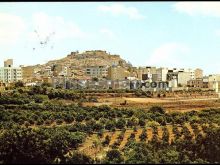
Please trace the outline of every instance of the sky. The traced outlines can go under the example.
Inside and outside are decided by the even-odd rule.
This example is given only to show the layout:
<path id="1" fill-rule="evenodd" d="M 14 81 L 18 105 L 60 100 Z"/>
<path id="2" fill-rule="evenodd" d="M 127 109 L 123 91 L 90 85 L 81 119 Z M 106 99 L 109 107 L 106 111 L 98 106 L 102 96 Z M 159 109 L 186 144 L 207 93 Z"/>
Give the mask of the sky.
<path id="1" fill-rule="evenodd" d="M 0 66 L 3 66 L 3 61 L 10 58 L 14 59 L 14 66 L 42 64 L 50 60 L 59 59 L 65 57 L 73 51 L 77 51 L 82 52 L 88 50 L 105 50 L 113 54 L 118 54 L 125 60 L 130 62 L 134 66 L 150 66 L 175 68 L 199 68 L 203 69 L 205 74 L 220 74 L 220 2 L 202 2 L 12 2 L 8 2 L 0 3 Z"/>

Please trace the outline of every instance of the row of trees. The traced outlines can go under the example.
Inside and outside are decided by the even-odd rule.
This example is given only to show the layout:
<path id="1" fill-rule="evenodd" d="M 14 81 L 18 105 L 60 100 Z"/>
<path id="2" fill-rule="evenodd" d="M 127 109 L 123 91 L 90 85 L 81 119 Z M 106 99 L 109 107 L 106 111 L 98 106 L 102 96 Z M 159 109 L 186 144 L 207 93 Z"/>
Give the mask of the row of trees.
<path id="1" fill-rule="evenodd" d="M 170 144 L 166 141 L 166 137 L 165 133 L 162 141 L 155 136 L 154 136 L 152 140 L 147 143 L 143 142 L 136 142 L 131 138 L 123 150 L 121 151 L 117 149 L 113 149 L 107 152 L 105 159 L 104 158 L 103 163 L 109 163 L 116 164 L 114 163 L 143 164 L 156 164 L 160 163 L 164 164 L 171 164 L 200 163 L 204 164 L 211 163 L 220 163 L 220 159 L 219 154 L 220 150 L 219 145 L 220 147 L 220 128 L 210 128 L 205 137 L 200 134 L 194 139 L 190 139 L 186 140 L 184 139 L 178 138 Z"/>
<path id="2" fill-rule="evenodd" d="M 5 104 L 0 106 L 1 109 L 0 114 L 0 126 L 5 127 L 9 123 L 33 125 L 33 124 L 42 125 L 49 125 L 54 122 L 60 124 L 64 122 L 69 123 L 77 122 L 79 124 L 84 122 L 85 127 L 91 127 L 93 131 L 99 131 L 103 129 L 115 131 L 113 130 L 118 129 L 150 126 L 152 127 L 160 125 L 164 126 L 168 124 L 168 123 L 173 125 L 178 124 L 183 125 L 188 122 L 192 125 L 196 123 L 200 124 L 213 123 L 220 124 L 219 118 L 220 116 L 220 110 L 206 110 L 198 112 L 194 111 L 183 113 L 166 113 L 164 109 L 160 107 L 152 107 L 147 111 L 143 110 L 139 110 L 133 111 L 134 110 L 111 108 L 107 106 L 95 107 L 81 107 L 77 105 L 73 104 L 72 105 L 54 104 L 48 101 L 43 103 L 34 103 L 23 105 L 9 105 Z M 77 126 L 77 130 L 82 130 L 83 125 L 81 126 Z"/>

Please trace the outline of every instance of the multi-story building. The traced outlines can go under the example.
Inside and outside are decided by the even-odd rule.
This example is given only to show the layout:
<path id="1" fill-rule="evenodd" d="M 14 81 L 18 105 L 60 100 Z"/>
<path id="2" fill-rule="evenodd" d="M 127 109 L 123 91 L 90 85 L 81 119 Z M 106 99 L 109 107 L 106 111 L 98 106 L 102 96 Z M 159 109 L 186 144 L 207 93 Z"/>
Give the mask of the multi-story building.
<path id="1" fill-rule="evenodd" d="M 139 67 L 137 70 L 137 78 L 140 80 L 152 80 L 153 73 L 154 74 L 156 74 L 156 67 L 152 67 L 146 66 L 148 67 Z"/>
<path id="2" fill-rule="evenodd" d="M 203 70 L 198 68 L 196 69 L 195 69 L 194 73 L 195 71 L 195 79 L 199 78 L 203 78 Z"/>
<path id="3" fill-rule="evenodd" d="M 177 88 L 178 87 L 177 80 L 178 79 L 171 79 L 173 80 L 169 80 L 168 83 L 169 87 L 173 88 Z"/>
<path id="4" fill-rule="evenodd" d="M 215 74 L 213 75 L 209 75 L 207 79 L 208 79 L 208 85 L 209 89 L 213 89 L 216 88 L 216 83 L 218 82 L 219 85 L 220 83 L 220 74 Z"/>
<path id="5" fill-rule="evenodd" d="M 108 66 L 90 66 L 86 68 L 85 71 L 86 76 L 94 77 L 99 78 L 106 78 L 108 75 Z"/>
<path id="6" fill-rule="evenodd" d="M 188 88 L 189 87 L 200 88 L 208 88 L 208 82 L 204 81 L 202 78 L 198 78 L 198 79 L 193 80 L 189 80 L 187 83 Z"/>
<path id="7" fill-rule="evenodd" d="M 159 68 L 156 70 L 156 74 L 158 75 L 158 81 L 167 81 L 167 78 L 168 68 Z"/>
<path id="8" fill-rule="evenodd" d="M 4 67 L 12 67 L 13 65 L 13 59 L 6 59 L 8 60 L 4 61 Z"/>
<path id="9" fill-rule="evenodd" d="M 125 77 L 130 77 L 130 73 L 126 68 L 119 66 L 111 66 L 111 68 L 110 66 L 108 70 L 108 74 L 107 78 L 111 80 L 123 80 L 127 78 Z"/>
<path id="10" fill-rule="evenodd" d="M 17 81 L 22 80 L 22 69 L 19 67 L 13 67 L 13 60 L 11 59 L 4 61 L 4 67 L 0 67 L 0 81 L 4 83 L 12 83 Z"/>
<path id="11" fill-rule="evenodd" d="M 174 69 L 169 69 L 167 73 L 167 80 L 170 81 L 174 79 L 178 79 L 178 69 L 177 71 L 174 67 Z"/>
<path id="12" fill-rule="evenodd" d="M 195 78 L 195 74 L 194 70 L 190 69 L 186 69 L 182 68 L 181 69 L 173 68 L 174 69 L 169 69 L 167 73 L 167 81 L 177 80 L 177 82 L 179 85 L 186 86 L 188 81 L 190 80 L 194 80 Z"/>
<path id="13" fill-rule="evenodd" d="M 52 67 L 50 66 L 46 66 L 43 71 L 43 76 L 47 77 L 52 76 L 53 71 L 52 73 Z"/>
<path id="14" fill-rule="evenodd" d="M 190 80 L 194 80 L 195 78 L 195 71 L 192 69 L 184 69 L 184 72 L 188 72 L 190 75 Z"/>
<path id="15" fill-rule="evenodd" d="M 183 85 L 181 86 L 186 86 L 188 81 L 192 79 L 191 72 L 178 72 L 178 76 L 177 80 L 178 84 Z"/>
<path id="16" fill-rule="evenodd" d="M 71 75 L 70 70 L 67 66 L 62 66 L 62 70 L 60 71 L 58 75 L 61 76 L 70 76 Z"/>

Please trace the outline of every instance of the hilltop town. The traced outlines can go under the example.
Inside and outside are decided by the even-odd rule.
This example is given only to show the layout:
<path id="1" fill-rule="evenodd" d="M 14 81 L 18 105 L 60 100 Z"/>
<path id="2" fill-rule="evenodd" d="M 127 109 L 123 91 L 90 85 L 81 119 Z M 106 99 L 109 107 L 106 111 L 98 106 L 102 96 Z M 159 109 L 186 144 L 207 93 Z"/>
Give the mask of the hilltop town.
<path id="1" fill-rule="evenodd" d="M 65 57 L 61 59 L 50 61 L 42 65 L 27 66 L 13 67 L 13 59 L 6 60 L 3 67 L 0 68 L 0 75 L 1 89 L 11 85 L 17 81 L 22 81 L 27 86 L 31 86 L 43 83 L 44 82 L 51 83 L 55 88 L 58 87 L 69 89 L 83 88 L 100 89 L 135 89 L 140 88 L 144 90 L 156 91 L 161 90 L 173 91 L 184 90 L 188 90 L 191 88 L 212 90 L 218 93 L 219 87 L 220 75 L 215 75 L 203 76 L 203 70 L 199 68 L 195 69 L 181 68 L 165 68 L 163 67 L 157 68 L 153 66 L 143 66 L 135 67 L 131 64 L 127 62 L 118 55 L 108 53 L 103 50 L 91 50 L 80 53 L 78 51 L 72 52 Z M 149 87 L 147 88 L 140 84 L 153 82 L 166 82 L 167 86 L 162 88 L 159 86 Z"/>

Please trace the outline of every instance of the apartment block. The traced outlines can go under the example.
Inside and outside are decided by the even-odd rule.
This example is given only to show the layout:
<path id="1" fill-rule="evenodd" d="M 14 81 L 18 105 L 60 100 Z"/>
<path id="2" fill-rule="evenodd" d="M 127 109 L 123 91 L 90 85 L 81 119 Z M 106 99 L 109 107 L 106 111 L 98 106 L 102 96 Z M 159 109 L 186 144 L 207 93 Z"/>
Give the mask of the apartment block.
<path id="1" fill-rule="evenodd" d="M 139 80 L 147 80 L 151 79 L 152 80 L 153 73 L 154 74 L 156 74 L 156 67 L 151 67 L 148 66 L 144 67 L 140 67 L 136 70 L 137 74 L 138 81 Z"/>
<path id="2" fill-rule="evenodd" d="M 194 80 L 190 80 L 187 82 L 187 86 L 189 87 L 200 88 L 208 88 L 208 82 L 204 81 L 202 78 L 198 79 L 200 78 Z"/>
<path id="3" fill-rule="evenodd" d="M 111 68 L 110 66 L 108 70 L 108 74 L 107 78 L 111 80 L 123 80 L 127 78 L 125 77 L 130 77 L 130 73 L 127 69 L 120 66 L 111 66 Z"/>
<path id="4" fill-rule="evenodd" d="M 184 72 L 188 72 L 190 75 L 190 80 L 194 80 L 196 78 L 195 75 L 195 70 L 191 69 L 184 69 L 183 73 Z"/>
<path id="5" fill-rule="evenodd" d="M 90 66 L 85 69 L 85 73 L 87 76 L 99 78 L 106 78 L 108 75 L 108 66 Z"/>
<path id="6" fill-rule="evenodd" d="M 179 71 L 177 80 L 178 84 L 181 84 L 182 86 L 186 86 L 188 81 L 192 79 L 191 72 L 180 72 Z"/>
<path id="7" fill-rule="evenodd" d="M 167 78 L 168 68 L 159 68 L 156 70 L 156 74 L 158 75 L 158 81 L 167 81 Z"/>
<path id="8" fill-rule="evenodd" d="M 211 89 L 215 89 L 216 87 L 216 82 L 220 82 L 220 74 L 215 74 L 213 75 L 209 75 L 207 79 L 208 79 L 208 88 Z"/>
<path id="9" fill-rule="evenodd" d="M 6 59 L 8 60 L 4 61 L 4 67 L 12 67 L 13 65 L 13 59 Z"/>
<path id="10" fill-rule="evenodd" d="M 13 60 L 11 59 L 4 61 L 4 66 L 6 67 L 0 67 L 0 81 L 4 83 L 12 83 L 17 81 L 22 80 L 22 69 L 19 67 L 13 67 Z"/>
<path id="11" fill-rule="evenodd" d="M 199 68 L 195 69 L 194 73 L 195 71 L 195 79 L 199 78 L 203 78 L 203 70 Z"/>

